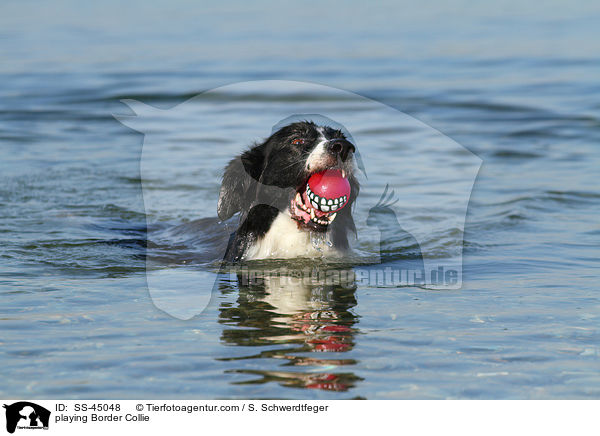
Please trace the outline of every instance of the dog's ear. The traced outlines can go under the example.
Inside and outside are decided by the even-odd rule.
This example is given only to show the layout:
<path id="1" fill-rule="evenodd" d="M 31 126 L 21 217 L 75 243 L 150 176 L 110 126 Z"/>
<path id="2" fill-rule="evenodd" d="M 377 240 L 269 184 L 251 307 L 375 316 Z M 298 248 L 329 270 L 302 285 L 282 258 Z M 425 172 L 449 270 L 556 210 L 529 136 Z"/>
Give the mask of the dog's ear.
<path id="1" fill-rule="evenodd" d="M 352 211 L 355 207 L 355 203 L 360 191 L 360 185 L 356 177 L 352 174 L 348 179 L 351 187 L 350 202 L 349 206 L 345 208 L 341 211 L 341 217 L 346 218 L 347 224 L 347 229 L 352 232 L 356 235 L 357 231 L 355 225 L 352 214 Z"/>
<path id="2" fill-rule="evenodd" d="M 351 186 L 351 194 L 350 196 L 352 204 L 355 201 L 359 194 L 360 188 L 360 184 L 354 174 L 351 174 L 348 180 Z"/>
<path id="3" fill-rule="evenodd" d="M 243 210 L 247 210 L 255 199 L 257 186 L 264 167 L 264 155 L 262 146 L 255 146 L 229 162 L 225 169 L 221 186 L 217 209 L 219 219 L 226 220 L 239 211 Z"/>
<path id="4" fill-rule="evenodd" d="M 356 237 L 357 232 L 352 213 L 352 209 L 354 209 L 355 201 L 358 195 L 360 189 L 360 185 L 357 179 L 352 174 L 348 179 L 351 186 L 350 204 L 337 213 L 337 217 L 331 227 L 331 233 L 333 242 L 335 246 L 343 250 L 349 248 L 348 234 L 353 232 Z"/>

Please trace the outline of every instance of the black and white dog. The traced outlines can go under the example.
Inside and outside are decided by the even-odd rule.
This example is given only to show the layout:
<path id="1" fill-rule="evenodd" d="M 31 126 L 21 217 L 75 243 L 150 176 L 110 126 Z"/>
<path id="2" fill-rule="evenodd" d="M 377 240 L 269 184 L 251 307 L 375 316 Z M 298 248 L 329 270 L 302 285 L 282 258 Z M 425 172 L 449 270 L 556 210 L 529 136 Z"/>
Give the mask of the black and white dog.
<path id="1" fill-rule="evenodd" d="M 349 249 L 348 234 L 356 231 L 350 208 L 359 193 L 359 184 L 355 176 L 354 154 L 355 147 L 340 130 L 304 121 L 290 124 L 280 129 L 263 142 L 256 144 L 229 163 L 225 169 L 218 204 L 218 217 L 224 221 L 240 211 L 238 230 L 231 236 L 225 257 L 226 261 L 233 262 L 243 260 L 341 255 Z M 349 181 L 351 189 L 347 204 L 336 213 L 324 214 L 314 207 L 307 195 L 307 183 L 312 174 L 335 168 Z M 311 233 L 319 233 L 327 239 L 325 244 L 316 247 L 311 241 Z"/>

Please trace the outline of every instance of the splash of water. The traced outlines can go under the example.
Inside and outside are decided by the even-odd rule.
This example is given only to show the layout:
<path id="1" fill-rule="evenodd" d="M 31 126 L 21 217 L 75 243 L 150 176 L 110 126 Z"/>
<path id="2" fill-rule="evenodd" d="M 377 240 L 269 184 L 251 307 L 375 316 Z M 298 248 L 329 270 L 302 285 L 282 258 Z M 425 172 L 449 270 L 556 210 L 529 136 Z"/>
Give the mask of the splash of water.
<path id="1" fill-rule="evenodd" d="M 324 245 L 329 246 L 327 247 L 332 247 L 332 243 L 329 239 L 326 233 L 316 232 L 310 232 L 310 237 L 313 248 L 318 251 L 322 251 Z"/>

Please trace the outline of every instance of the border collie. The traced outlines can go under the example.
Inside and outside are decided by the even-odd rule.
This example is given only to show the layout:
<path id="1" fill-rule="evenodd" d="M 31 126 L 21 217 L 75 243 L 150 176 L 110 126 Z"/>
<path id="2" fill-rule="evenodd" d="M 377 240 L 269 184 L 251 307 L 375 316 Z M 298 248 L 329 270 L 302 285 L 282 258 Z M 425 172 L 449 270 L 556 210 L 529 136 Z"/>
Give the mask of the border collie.
<path id="1" fill-rule="evenodd" d="M 354 153 L 355 147 L 340 130 L 302 120 L 283 127 L 261 143 L 257 143 L 239 156 L 230 161 L 225 168 L 217 207 L 219 219 L 226 220 L 239 211 L 239 224 L 236 232 L 231 235 L 224 260 L 230 262 L 259 259 L 276 258 L 339 256 L 349 249 L 348 234 L 356 231 L 350 208 L 359 193 L 359 184 L 355 177 Z M 346 198 L 334 199 L 334 206 L 325 206 L 315 203 L 315 194 L 307 189 L 310 176 L 326 170 L 336 170 L 350 183 L 350 194 Z M 338 200 L 345 203 L 336 213 Z M 325 241 L 320 244 L 313 244 L 313 240 Z"/>

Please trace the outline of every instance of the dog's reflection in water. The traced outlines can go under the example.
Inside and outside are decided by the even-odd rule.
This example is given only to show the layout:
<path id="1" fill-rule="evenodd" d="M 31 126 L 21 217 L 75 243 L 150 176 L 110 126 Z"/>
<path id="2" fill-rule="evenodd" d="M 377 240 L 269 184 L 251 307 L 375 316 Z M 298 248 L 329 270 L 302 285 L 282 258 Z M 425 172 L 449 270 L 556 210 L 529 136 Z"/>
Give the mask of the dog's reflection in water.
<path id="1" fill-rule="evenodd" d="M 220 308 L 220 323 L 234 327 L 223 330 L 222 340 L 226 343 L 244 346 L 264 346 L 281 344 L 282 347 L 268 348 L 258 353 L 242 357 L 221 359 L 226 360 L 238 360 L 272 358 L 286 361 L 281 366 L 294 367 L 289 370 L 272 370 L 252 369 L 252 362 L 244 369 L 231 370 L 237 373 L 251 374 L 259 377 L 237 383 L 244 384 L 259 384 L 273 381 L 291 387 L 344 391 L 351 388 L 361 379 L 348 370 L 357 361 L 340 357 L 339 353 L 348 352 L 353 348 L 357 317 L 351 310 L 356 305 L 355 292 L 356 287 L 352 269 L 337 269 L 312 266 L 301 269 L 279 268 L 262 269 L 242 268 L 237 272 L 237 287 L 238 297 L 235 304 L 222 304 Z"/>

